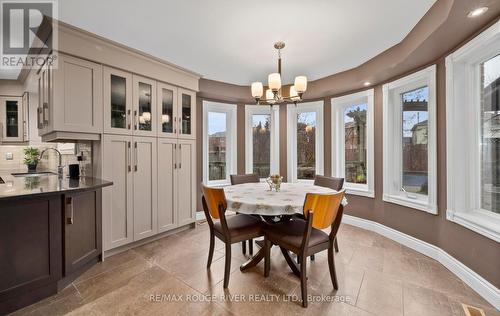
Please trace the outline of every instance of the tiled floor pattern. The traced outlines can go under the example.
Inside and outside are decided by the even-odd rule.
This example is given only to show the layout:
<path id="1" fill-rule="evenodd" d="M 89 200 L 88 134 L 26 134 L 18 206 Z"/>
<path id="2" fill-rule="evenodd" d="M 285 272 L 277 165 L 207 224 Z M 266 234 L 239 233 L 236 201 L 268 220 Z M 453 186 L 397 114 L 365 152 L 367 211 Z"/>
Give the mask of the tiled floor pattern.
<path id="1" fill-rule="evenodd" d="M 465 315 L 460 302 L 483 308 L 487 315 L 500 315 L 500 313 L 438 262 L 375 233 L 347 225 L 342 225 L 338 236 L 340 251 L 335 257 L 340 290 L 334 292 L 329 275 L 326 252 L 317 255 L 315 262 L 308 262 L 308 290 L 313 300 L 307 309 L 301 308 L 299 279 L 291 273 L 279 250 L 275 247 L 272 254 L 271 274 L 269 278 L 263 278 L 263 262 L 249 271 L 241 273 L 238 266 L 249 258 L 242 255 L 240 244 L 234 244 L 232 250 L 232 271 L 228 290 L 223 290 L 224 252 L 223 243 L 217 241 L 212 267 L 208 271 L 205 266 L 208 252 L 208 227 L 206 223 L 200 223 L 195 230 L 189 229 L 111 257 L 93 267 L 63 291 L 54 296 L 16 312 L 16 315 L 215 315 L 357 315 L 454 316 Z"/>

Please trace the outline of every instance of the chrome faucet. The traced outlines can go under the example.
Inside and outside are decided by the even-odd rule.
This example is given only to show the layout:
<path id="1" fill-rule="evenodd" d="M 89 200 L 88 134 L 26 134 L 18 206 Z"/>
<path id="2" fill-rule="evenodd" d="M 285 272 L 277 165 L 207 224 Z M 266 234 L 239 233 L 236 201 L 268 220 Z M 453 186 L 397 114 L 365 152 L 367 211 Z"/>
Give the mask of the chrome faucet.
<path id="1" fill-rule="evenodd" d="M 40 159 L 42 158 L 44 153 L 49 150 L 53 150 L 56 151 L 59 157 L 59 163 L 57 169 L 57 171 L 59 178 L 62 178 L 63 176 L 62 156 L 61 152 L 55 148 L 47 148 L 43 150 L 40 155 Z"/>

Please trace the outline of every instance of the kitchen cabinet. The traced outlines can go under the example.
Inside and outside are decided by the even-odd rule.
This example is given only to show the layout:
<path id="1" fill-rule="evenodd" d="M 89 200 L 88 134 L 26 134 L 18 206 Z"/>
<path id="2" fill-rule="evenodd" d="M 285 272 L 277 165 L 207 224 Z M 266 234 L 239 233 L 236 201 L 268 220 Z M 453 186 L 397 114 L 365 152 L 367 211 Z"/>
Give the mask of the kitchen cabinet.
<path id="1" fill-rule="evenodd" d="M 103 189 L 103 222 L 104 246 L 105 250 L 115 248 L 129 243 L 134 240 L 133 231 L 133 199 L 132 148 L 132 136 L 110 135 L 104 135 L 103 140 L 103 178 L 114 182 L 114 186 Z"/>
<path id="2" fill-rule="evenodd" d="M 133 115 L 134 125 L 133 134 L 140 136 L 156 136 L 157 132 L 157 122 L 156 81 L 154 80 L 136 75 L 133 75 Z"/>
<path id="3" fill-rule="evenodd" d="M 70 282 L 74 279 L 73 275 L 83 269 L 90 264 L 98 261 L 102 251 L 102 239 L 101 228 L 102 218 L 101 211 L 102 205 L 101 196 L 101 190 L 94 190 L 67 194 L 63 196 L 65 217 L 64 218 L 63 232 L 64 236 L 63 242 L 64 260 L 64 275 Z M 70 186 L 72 181 L 78 182 L 79 180 L 70 179 Z"/>
<path id="4" fill-rule="evenodd" d="M 29 105 L 30 100 L 30 96 L 29 92 L 24 92 L 23 96 L 22 97 L 22 109 L 23 125 L 22 130 L 23 128 L 23 141 L 25 142 L 29 142 L 29 109 L 30 103 Z"/>
<path id="5" fill-rule="evenodd" d="M 104 135 L 103 142 L 103 177 L 114 182 L 113 187 L 105 189 L 103 195 L 105 250 L 114 248 L 148 237 L 152 236 L 158 232 L 157 216 L 157 138 L 119 135 Z"/>
<path id="6" fill-rule="evenodd" d="M 178 224 L 179 226 L 195 222 L 196 212 L 196 193 L 196 141 L 192 140 L 179 140 L 177 147 L 178 148 L 177 152 L 178 158 L 177 163 L 177 182 L 176 186 L 177 190 L 177 201 Z"/>
<path id="7" fill-rule="evenodd" d="M 47 61 L 39 71 L 39 95 L 40 103 L 38 112 L 39 118 L 39 135 L 55 141 L 59 135 L 73 135 L 70 133 L 80 133 L 81 139 L 85 139 L 85 134 L 101 134 L 103 129 L 102 116 L 102 65 L 60 53 L 58 57 L 58 64 L 56 70 Z M 94 140 L 100 138 L 97 136 L 88 138 Z"/>
<path id="8" fill-rule="evenodd" d="M 134 230 L 134 241 L 139 240 L 153 235 L 157 233 L 157 143 L 155 138 L 147 137 L 133 137 L 134 164 L 133 169 L 133 190 Z"/>
<path id="9" fill-rule="evenodd" d="M 178 90 L 178 111 L 177 118 L 178 128 L 177 130 L 179 138 L 188 139 L 194 139 L 196 136 L 196 93 L 192 91 L 180 88 Z"/>
<path id="10" fill-rule="evenodd" d="M 178 104 L 177 99 L 178 95 L 177 88 L 173 86 L 164 83 L 158 82 L 157 87 L 158 99 L 158 125 L 159 127 L 158 132 L 158 136 L 167 137 L 177 137 L 178 125 L 177 121 L 178 113 Z"/>
<path id="11" fill-rule="evenodd" d="M 0 127 L 1 129 L 0 140 L 3 143 L 16 142 L 24 142 L 24 127 L 23 104 L 21 97 L 0 97 Z"/>
<path id="12" fill-rule="evenodd" d="M 119 70 L 108 67 L 103 67 L 103 82 L 104 104 L 104 133 L 132 135 L 134 125 L 132 121 L 132 74 Z"/>
<path id="13" fill-rule="evenodd" d="M 178 162 L 177 151 L 177 139 L 159 138 L 158 141 L 158 232 L 164 232 L 176 227 L 178 217 L 176 212 L 177 206 L 177 199 L 174 197 L 178 195 L 177 177 L 177 166 Z"/>

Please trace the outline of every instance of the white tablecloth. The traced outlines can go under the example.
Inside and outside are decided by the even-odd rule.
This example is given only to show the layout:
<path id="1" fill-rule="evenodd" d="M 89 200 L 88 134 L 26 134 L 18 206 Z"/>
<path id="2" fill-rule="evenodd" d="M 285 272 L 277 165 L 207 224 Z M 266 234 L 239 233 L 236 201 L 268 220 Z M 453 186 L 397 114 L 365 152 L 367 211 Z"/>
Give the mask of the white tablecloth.
<path id="1" fill-rule="evenodd" d="M 251 214 L 268 216 L 291 215 L 298 213 L 302 214 L 305 197 L 307 193 L 334 193 L 338 191 L 327 188 L 307 183 L 282 183 L 281 188 L 279 192 L 269 190 L 268 183 L 250 183 L 228 186 L 224 188 L 229 210 L 245 214 Z M 343 205 L 348 204 L 344 197 Z"/>

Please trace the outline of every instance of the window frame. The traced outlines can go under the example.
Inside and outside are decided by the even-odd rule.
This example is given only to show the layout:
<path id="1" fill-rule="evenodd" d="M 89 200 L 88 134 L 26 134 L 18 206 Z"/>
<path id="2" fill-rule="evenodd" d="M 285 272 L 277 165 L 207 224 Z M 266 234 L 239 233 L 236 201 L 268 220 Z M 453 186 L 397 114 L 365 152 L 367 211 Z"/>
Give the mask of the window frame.
<path id="1" fill-rule="evenodd" d="M 317 117 L 316 124 L 317 124 L 315 138 L 316 142 L 315 147 L 315 170 L 317 175 L 324 175 L 324 105 L 324 101 L 314 101 L 296 104 L 287 104 L 287 175 L 287 182 L 299 182 L 312 183 L 315 179 L 297 179 L 297 114 L 305 112 L 316 112 Z"/>
<path id="2" fill-rule="evenodd" d="M 383 150 L 384 154 L 383 159 L 383 200 L 388 202 L 423 211 L 436 215 L 438 213 L 437 204 L 437 136 L 436 95 L 436 65 L 432 65 L 424 69 L 392 82 L 383 85 Z M 428 194 L 424 195 L 416 193 L 404 192 L 400 189 L 402 186 L 402 107 L 400 101 L 400 94 L 419 88 L 427 85 L 429 90 L 428 101 L 428 188 Z"/>
<path id="3" fill-rule="evenodd" d="M 446 215 L 447 219 L 500 243 L 500 215 L 481 208 L 481 152 L 478 145 L 481 141 L 481 121 L 480 88 L 481 84 L 480 71 L 480 64 L 500 54 L 500 20 L 466 44 L 445 58 L 446 72 L 446 120 L 447 206 Z M 464 148 L 478 149 L 463 152 Z M 465 123 L 468 128 L 463 128 Z"/>
<path id="4" fill-rule="evenodd" d="M 259 105 L 245 105 L 245 153 L 246 151 L 245 167 L 246 173 L 253 173 L 253 138 L 252 127 L 253 123 L 252 119 L 253 115 L 270 115 L 271 119 L 270 140 L 270 174 L 279 174 L 280 167 L 279 164 L 279 106 Z"/>
<path id="5" fill-rule="evenodd" d="M 331 99 L 332 141 L 332 176 L 345 178 L 345 123 L 344 119 L 345 113 L 345 109 L 350 106 L 363 103 L 367 103 L 367 110 L 366 127 L 367 131 L 366 135 L 367 175 L 366 184 L 350 183 L 345 181 L 344 186 L 348 194 L 350 194 L 374 198 L 374 117 L 373 113 L 374 101 L 374 89 L 367 90 Z"/>
<path id="6" fill-rule="evenodd" d="M 237 137 L 237 105 L 210 101 L 203 101 L 203 140 L 202 138 L 203 146 L 203 181 L 206 186 L 223 186 L 230 185 L 230 174 L 236 174 L 237 170 L 237 143 L 236 145 Z M 226 179 L 222 180 L 209 180 L 209 170 L 208 166 L 209 162 L 208 147 L 208 112 L 225 113 L 226 115 L 226 146 L 228 147 L 226 150 Z"/>

